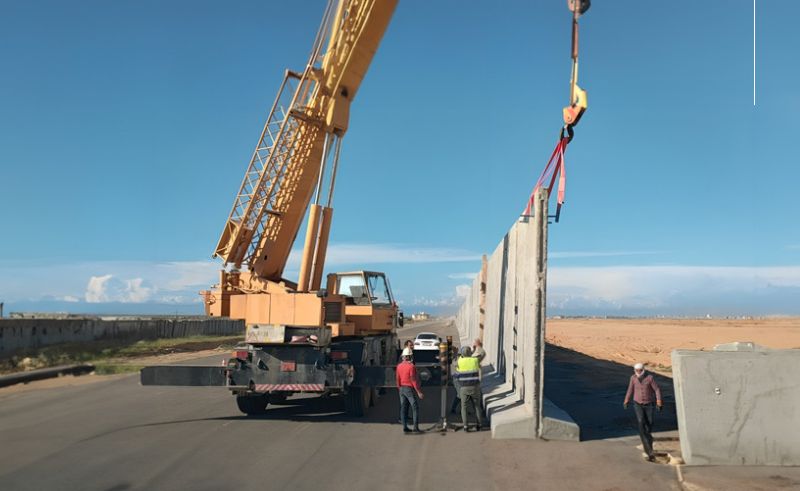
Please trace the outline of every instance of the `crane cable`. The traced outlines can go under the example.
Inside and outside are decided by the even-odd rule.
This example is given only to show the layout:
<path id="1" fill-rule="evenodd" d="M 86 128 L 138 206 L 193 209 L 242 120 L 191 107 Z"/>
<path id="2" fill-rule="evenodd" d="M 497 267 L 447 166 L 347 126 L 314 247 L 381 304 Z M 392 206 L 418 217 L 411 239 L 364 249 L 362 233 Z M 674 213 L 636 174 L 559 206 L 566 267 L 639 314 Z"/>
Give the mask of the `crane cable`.
<path id="1" fill-rule="evenodd" d="M 556 224 L 559 220 L 561 209 L 564 202 L 566 179 L 564 156 L 568 145 L 574 136 L 574 128 L 587 108 L 587 96 L 585 91 L 578 86 L 578 18 L 589 9 L 592 0 L 567 0 L 567 5 L 572 14 L 571 56 L 572 66 L 570 81 L 570 104 L 562 109 L 564 124 L 560 130 L 557 144 L 542 173 L 536 183 L 527 203 L 524 213 L 525 216 L 530 216 L 536 194 L 547 182 L 548 196 L 550 196 L 557 177 L 559 182 L 556 201 L 557 205 L 554 217 Z"/>

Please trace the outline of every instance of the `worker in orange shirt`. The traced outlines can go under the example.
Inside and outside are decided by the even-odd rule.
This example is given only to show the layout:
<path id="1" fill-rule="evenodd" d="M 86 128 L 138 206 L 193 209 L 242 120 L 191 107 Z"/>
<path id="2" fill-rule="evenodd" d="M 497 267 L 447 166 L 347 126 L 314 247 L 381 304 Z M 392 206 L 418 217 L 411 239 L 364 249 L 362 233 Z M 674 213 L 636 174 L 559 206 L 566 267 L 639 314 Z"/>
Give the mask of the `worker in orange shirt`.
<path id="1" fill-rule="evenodd" d="M 418 400 L 424 399 L 417 374 L 416 368 L 412 362 L 413 352 L 410 348 L 406 347 L 402 353 L 402 360 L 398 365 L 396 371 L 396 384 L 398 388 L 400 400 L 400 415 L 404 433 L 421 433 L 419 426 L 419 405 Z M 413 422 L 413 429 L 409 429 L 407 425 L 407 408 L 411 406 Z"/>

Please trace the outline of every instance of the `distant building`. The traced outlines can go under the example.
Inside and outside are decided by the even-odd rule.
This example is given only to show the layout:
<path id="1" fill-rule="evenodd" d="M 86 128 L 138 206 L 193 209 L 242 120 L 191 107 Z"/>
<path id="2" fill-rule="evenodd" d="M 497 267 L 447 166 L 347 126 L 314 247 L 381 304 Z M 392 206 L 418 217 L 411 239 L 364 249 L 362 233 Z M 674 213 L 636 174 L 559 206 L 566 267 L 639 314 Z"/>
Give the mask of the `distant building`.
<path id="1" fill-rule="evenodd" d="M 418 313 L 412 314 L 412 319 L 413 321 L 417 321 L 426 320 L 430 318 L 429 314 L 424 312 L 420 312 Z"/>

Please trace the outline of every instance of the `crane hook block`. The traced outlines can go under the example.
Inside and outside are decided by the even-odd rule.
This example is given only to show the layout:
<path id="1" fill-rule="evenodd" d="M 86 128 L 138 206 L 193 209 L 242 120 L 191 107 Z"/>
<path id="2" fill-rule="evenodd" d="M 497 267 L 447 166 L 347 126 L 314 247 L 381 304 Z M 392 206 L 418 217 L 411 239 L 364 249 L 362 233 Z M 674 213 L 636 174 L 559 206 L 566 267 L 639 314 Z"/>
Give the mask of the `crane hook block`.
<path id="1" fill-rule="evenodd" d="M 570 11 L 575 12 L 579 15 L 584 14 L 589 9 L 591 4 L 591 0 L 567 0 L 567 4 Z"/>
<path id="2" fill-rule="evenodd" d="M 563 115 L 564 123 L 571 126 L 576 125 L 587 108 L 587 96 L 586 92 L 575 84 L 575 99 L 571 105 L 563 108 Z"/>

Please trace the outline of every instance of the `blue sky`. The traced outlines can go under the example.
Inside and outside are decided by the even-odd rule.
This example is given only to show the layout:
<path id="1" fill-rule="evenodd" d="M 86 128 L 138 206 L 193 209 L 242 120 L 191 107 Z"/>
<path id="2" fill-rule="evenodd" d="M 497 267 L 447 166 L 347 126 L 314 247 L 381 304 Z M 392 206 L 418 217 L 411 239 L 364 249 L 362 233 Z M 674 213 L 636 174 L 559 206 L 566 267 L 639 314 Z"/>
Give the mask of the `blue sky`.
<path id="1" fill-rule="evenodd" d="M 0 1 L 0 180 L 0 298 L 8 310 L 69 310 L 77 312 L 199 312 L 197 291 L 213 283 L 219 264 L 209 259 L 285 68 L 302 69 L 324 6 L 324 1 L 287 2 L 64 2 Z M 798 123 L 800 67 L 796 61 L 798 3 L 788 0 L 757 0 L 757 105 L 753 105 L 753 2 L 739 0 L 654 2 L 597 0 L 581 22 L 581 85 L 589 92 L 589 107 L 567 152 L 567 203 L 550 236 L 550 312 L 647 315 L 800 314 L 800 227 Z M 484 252 L 491 252 L 517 216 L 555 143 L 569 80 L 569 14 L 562 0 L 487 2 L 402 0 L 352 108 L 336 192 L 330 270 L 365 268 L 386 271 L 406 310 L 454 311 Z M 377 213 L 364 203 L 385 202 Z"/>

